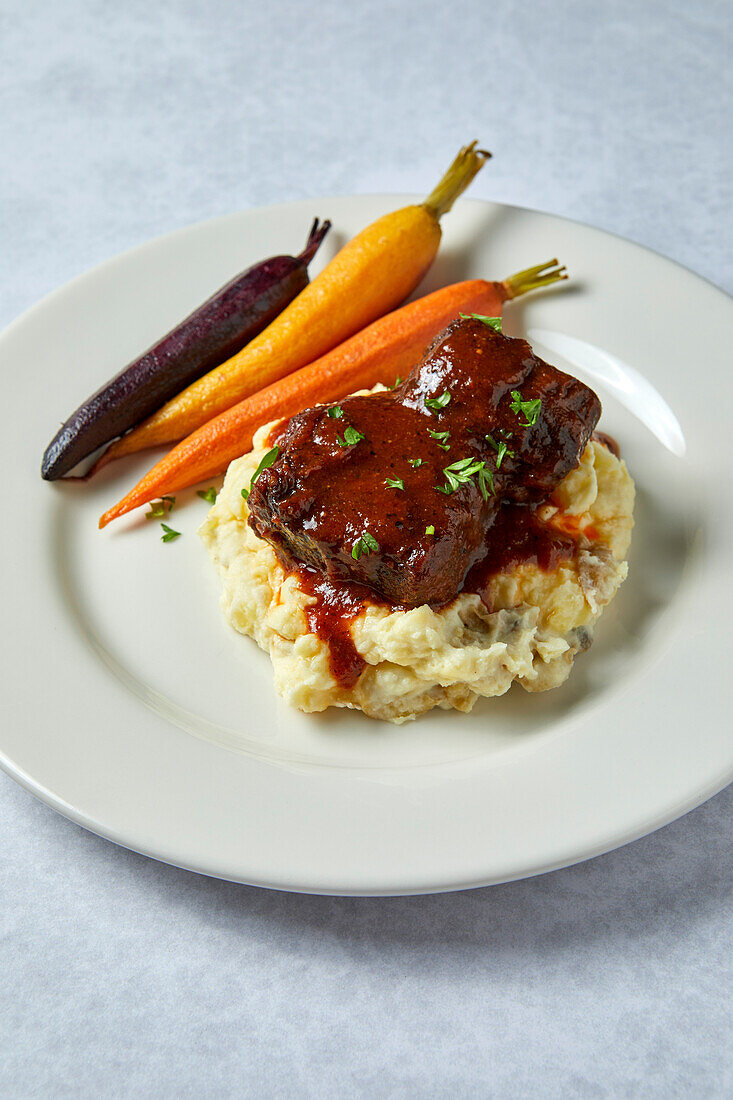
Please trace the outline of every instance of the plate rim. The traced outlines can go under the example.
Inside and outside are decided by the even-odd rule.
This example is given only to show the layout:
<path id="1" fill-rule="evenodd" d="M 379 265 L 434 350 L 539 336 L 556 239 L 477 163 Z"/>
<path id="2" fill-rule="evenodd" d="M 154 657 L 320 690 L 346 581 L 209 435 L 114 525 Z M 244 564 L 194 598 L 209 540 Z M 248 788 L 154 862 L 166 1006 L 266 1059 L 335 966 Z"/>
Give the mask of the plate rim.
<path id="1" fill-rule="evenodd" d="M 299 884 L 286 885 L 281 882 L 253 877 L 244 878 L 216 873 L 192 862 L 180 861 L 160 854 L 142 845 L 132 845 L 122 837 L 34 782 L 19 769 L 13 770 L 0 751 L 0 769 L 24 790 L 63 818 L 111 844 L 164 865 L 217 880 L 262 889 L 313 896 L 336 897 L 375 897 L 379 898 L 425 896 L 481 889 L 535 878 L 590 861 L 626 847 L 681 819 L 726 789 L 733 781 L 733 768 L 720 781 L 715 782 L 666 814 L 651 819 L 639 829 L 619 836 L 593 850 L 532 869 L 505 876 L 472 880 L 460 880 L 442 885 L 400 889 L 336 889 Z"/>

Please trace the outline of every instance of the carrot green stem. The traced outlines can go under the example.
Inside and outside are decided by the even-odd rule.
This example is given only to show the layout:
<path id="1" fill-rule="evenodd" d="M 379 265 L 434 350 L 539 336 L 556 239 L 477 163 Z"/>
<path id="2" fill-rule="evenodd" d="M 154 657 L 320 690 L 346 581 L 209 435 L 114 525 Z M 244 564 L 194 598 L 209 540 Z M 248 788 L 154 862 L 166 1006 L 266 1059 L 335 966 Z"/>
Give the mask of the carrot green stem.
<path id="1" fill-rule="evenodd" d="M 463 147 L 441 180 L 422 205 L 438 220 L 451 208 L 455 201 L 467 187 L 491 154 L 483 149 L 476 149 L 477 141 L 473 141 L 470 145 Z"/>
<path id="2" fill-rule="evenodd" d="M 556 258 L 542 264 L 526 269 L 508 277 L 503 282 L 508 298 L 512 299 L 539 287 L 543 287 L 568 278 L 565 266 L 557 266 L 559 262 Z"/>

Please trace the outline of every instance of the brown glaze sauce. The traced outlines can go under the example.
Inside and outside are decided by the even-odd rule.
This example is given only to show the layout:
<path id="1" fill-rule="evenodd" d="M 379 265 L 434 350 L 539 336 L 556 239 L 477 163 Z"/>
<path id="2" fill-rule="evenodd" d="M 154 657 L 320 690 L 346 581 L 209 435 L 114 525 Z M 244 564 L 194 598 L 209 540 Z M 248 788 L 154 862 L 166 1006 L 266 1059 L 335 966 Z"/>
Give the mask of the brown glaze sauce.
<path id="1" fill-rule="evenodd" d="M 355 685 L 367 664 L 356 649 L 349 629 L 352 622 L 363 610 L 368 600 L 375 600 L 376 594 L 360 585 L 342 581 L 334 581 L 326 575 L 304 567 L 296 571 L 299 585 L 303 590 L 316 599 L 316 603 L 306 609 L 305 613 L 309 631 L 315 634 L 329 646 L 330 669 L 335 681 L 346 691 Z"/>
<path id="2" fill-rule="evenodd" d="M 250 526 L 297 569 L 304 566 L 336 579 L 368 585 L 390 603 L 412 607 L 445 604 L 460 591 L 470 568 L 483 556 L 486 532 L 491 528 L 501 500 L 525 505 L 544 501 L 576 464 L 600 415 L 600 401 L 588 387 L 535 356 L 526 341 L 504 337 L 476 319 L 457 320 L 444 331 L 404 382 L 393 391 L 345 398 L 340 403 L 307 409 L 284 422 L 270 437 L 280 450 L 273 464 L 258 477 L 249 498 Z M 446 470 L 472 463 L 491 479 L 486 484 L 474 473 L 451 491 Z M 373 542 L 364 552 L 358 544 L 365 532 Z M 517 409 L 515 393 L 534 413 Z"/>
<path id="3" fill-rule="evenodd" d="M 543 522 L 538 518 L 535 507 L 503 503 L 485 540 L 485 554 L 469 571 L 462 591 L 479 594 L 488 606 L 485 593 L 492 578 L 500 573 L 507 572 L 523 564 L 535 564 L 542 570 L 550 572 L 556 569 L 561 561 L 571 559 L 576 555 L 578 536 L 559 529 L 551 524 Z"/>

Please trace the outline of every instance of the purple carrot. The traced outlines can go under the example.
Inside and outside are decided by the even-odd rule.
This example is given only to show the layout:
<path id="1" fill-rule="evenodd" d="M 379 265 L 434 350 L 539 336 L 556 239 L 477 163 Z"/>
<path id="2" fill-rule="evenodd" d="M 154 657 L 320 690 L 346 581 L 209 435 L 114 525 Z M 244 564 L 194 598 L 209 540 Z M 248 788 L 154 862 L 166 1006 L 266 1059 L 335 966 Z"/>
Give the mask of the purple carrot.
<path id="1" fill-rule="evenodd" d="M 263 261 L 237 275 L 141 356 L 128 365 L 80 406 L 61 427 L 45 451 L 41 469 L 42 477 L 47 480 L 59 479 L 97 449 L 141 422 L 187 386 L 235 354 L 263 330 L 308 284 L 308 266 L 330 228 L 330 222 L 315 219 L 305 248 L 298 257 L 281 255 Z"/>

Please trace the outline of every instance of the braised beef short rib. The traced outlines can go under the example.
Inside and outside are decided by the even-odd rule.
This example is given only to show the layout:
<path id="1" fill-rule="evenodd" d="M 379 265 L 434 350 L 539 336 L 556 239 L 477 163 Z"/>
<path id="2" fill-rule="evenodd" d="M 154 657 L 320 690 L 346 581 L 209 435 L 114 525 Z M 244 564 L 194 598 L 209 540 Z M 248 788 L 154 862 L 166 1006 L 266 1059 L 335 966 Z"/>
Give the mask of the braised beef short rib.
<path id="1" fill-rule="evenodd" d="M 285 563 L 368 585 L 392 604 L 404 607 L 445 604 L 460 591 L 467 573 L 485 551 L 501 501 L 531 504 L 546 500 L 561 480 L 576 466 L 601 413 L 600 401 L 589 387 L 538 358 L 525 341 L 507 337 L 473 317 L 453 322 L 436 340 L 405 381 L 390 392 L 346 398 L 338 404 L 307 409 L 276 428 L 269 442 L 279 448 L 277 460 L 256 479 L 249 498 L 250 524 L 257 535 L 272 544 Z"/>

